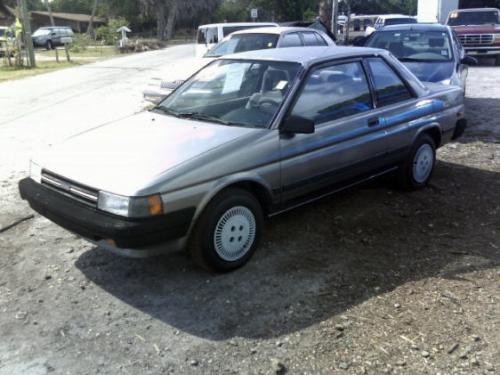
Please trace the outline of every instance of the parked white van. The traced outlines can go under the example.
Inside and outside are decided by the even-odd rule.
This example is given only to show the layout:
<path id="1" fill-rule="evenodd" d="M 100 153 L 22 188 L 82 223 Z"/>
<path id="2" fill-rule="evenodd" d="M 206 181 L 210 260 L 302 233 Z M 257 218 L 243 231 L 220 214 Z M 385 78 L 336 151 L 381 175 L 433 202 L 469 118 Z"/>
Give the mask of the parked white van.
<path id="1" fill-rule="evenodd" d="M 264 27 L 278 27 L 279 25 L 275 23 L 258 23 L 254 22 L 252 23 L 223 23 L 202 25 L 198 27 L 196 50 L 196 57 L 201 57 L 210 49 L 218 43 L 224 38 L 234 32 L 242 30 Z"/>

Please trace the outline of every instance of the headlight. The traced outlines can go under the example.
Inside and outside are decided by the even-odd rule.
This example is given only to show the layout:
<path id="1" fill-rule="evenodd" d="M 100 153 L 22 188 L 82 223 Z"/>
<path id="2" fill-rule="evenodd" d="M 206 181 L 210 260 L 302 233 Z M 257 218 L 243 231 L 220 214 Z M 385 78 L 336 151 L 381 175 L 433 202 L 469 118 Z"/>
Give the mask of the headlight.
<path id="1" fill-rule="evenodd" d="M 494 34 L 494 37 L 495 41 L 500 41 L 500 33 L 496 33 L 498 34 Z"/>
<path id="2" fill-rule="evenodd" d="M 30 178 L 39 183 L 41 183 L 41 174 L 42 170 L 41 166 L 40 166 L 31 160 L 30 163 Z"/>
<path id="3" fill-rule="evenodd" d="M 450 85 L 451 83 L 451 79 L 446 79 L 439 82 L 440 83 L 444 85 Z"/>
<path id="4" fill-rule="evenodd" d="M 159 194 L 145 197 L 129 197 L 121 196 L 105 192 L 100 192 L 98 199 L 98 209 L 117 215 L 126 217 L 137 218 L 147 217 L 161 215 L 163 212 L 163 207 L 161 197 Z"/>

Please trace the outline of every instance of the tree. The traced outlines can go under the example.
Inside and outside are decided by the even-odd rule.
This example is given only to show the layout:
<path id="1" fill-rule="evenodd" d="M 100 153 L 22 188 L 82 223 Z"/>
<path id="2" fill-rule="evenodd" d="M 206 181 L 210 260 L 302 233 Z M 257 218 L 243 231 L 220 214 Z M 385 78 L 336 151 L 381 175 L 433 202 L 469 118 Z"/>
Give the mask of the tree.
<path id="1" fill-rule="evenodd" d="M 92 8 L 91 14 L 87 31 L 87 34 L 92 38 L 94 38 L 95 35 L 93 27 L 93 24 L 96 13 L 99 0 L 94 0 Z"/>

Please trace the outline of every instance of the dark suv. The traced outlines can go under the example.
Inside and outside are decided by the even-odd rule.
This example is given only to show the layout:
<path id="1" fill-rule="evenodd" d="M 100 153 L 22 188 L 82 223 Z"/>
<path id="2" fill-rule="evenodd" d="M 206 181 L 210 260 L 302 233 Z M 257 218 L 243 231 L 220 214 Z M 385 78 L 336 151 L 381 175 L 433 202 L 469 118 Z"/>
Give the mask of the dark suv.
<path id="1" fill-rule="evenodd" d="M 495 57 L 497 65 L 500 65 L 500 10 L 495 8 L 478 8 L 476 9 L 463 9 L 450 12 L 448 17 L 447 24 L 453 28 L 466 51 L 468 55 L 483 56 L 488 56 Z"/>
<path id="2" fill-rule="evenodd" d="M 64 45 L 63 38 L 69 38 L 73 37 L 74 33 L 70 27 L 60 26 L 55 26 L 53 27 L 42 27 L 36 30 L 32 35 L 33 43 L 35 47 L 44 47 L 48 49 L 53 49 L 54 47 Z"/>

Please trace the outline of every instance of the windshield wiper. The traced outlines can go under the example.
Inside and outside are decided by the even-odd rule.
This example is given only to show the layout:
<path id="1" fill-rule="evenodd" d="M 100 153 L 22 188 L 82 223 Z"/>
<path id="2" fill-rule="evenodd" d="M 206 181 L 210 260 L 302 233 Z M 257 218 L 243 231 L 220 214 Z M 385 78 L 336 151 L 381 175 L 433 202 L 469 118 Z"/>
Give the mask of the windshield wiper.
<path id="1" fill-rule="evenodd" d="M 233 126 L 238 124 L 227 121 L 226 121 L 214 116 L 208 114 L 195 112 L 183 112 L 185 113 L 180 112 L 182 113 L 178 113 L 178 117 L 183 118 L 202 121 L 211 122 L 212 122 L 229 126 Z"/>
<path id="2" fill-rule="evenodd" d="M 406 62 L 418 62 L 427 61 L 423 59 L 419 59 L 407 57 L 402 57 L 397 59 L 401 60 L 399 61 Z"/>
<path id="3" fill-rule="evenodd" d="M 177 118 L 181 117 L 179 113 L 168 108 L 161 106 L 157 106 L 153 108 L 152 111 L 158 111 L 165 114 L 170 115 Z"/>

